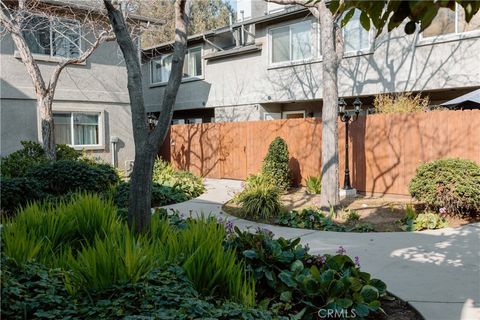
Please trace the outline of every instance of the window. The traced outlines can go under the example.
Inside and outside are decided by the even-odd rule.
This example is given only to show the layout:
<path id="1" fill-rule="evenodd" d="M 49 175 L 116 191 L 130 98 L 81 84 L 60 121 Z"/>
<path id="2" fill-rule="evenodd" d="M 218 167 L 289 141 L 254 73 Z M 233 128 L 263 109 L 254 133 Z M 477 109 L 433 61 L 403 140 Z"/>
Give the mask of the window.
<path id="1" fill-rule="evenodd" d="M 361 11 L 357 9 L 352 17 L 343 29 L 344 45 L 344 52 L 355 52 L 364 50 L 370 48 L 370 35 L 369 31 L 363 28 L 360 22 L 360 17 Z"/>
<path id="2" fill-rule="evenodd" d="M 312 52 L 311 33 L 312 25 L 311 21 L 303 21 L 288 26 L 276 28 L 270 31 L 271 37 L 271 62 L 275 63 L 299 61 L 309 59 L 312 57 Z"/>
<path id="3" fill-rule="evenodd" d="M 178 124 L 185 124 L 185 120 L 183 119 L 172 119 L 172 123 L 173 125 Z"/>
<path id="4" fill-rule="evenodd" d="M 100 134 L 99 125 L 100 113 L 76 113 L 54 113 L 55 138 L 56 144 L 65 144 L 73 146 L 89 146 L 100 145 L 100 141 L 99 134 Z"/>
<path id="5" fill-rule="evenodd" d="M 480 12 L 473 17 L 469 23 L 466 22 L 465 17 L 465 12 L 463 8 L 458 4 L 456 4 L 456 9 L 457 10 L 453 11 L 447 8 L 439 8 L 437 16 L 433 20 L 430 26 L 426 28 L 423 32 L 423 38 L 452 34 L 456 34 L 468 32 L 478 30 L 480 30 Z"/>
<path id="6" fill-rule="evenodd" d="M 285 119 L 292 119 L 301 118 L 305 118 L 305 112 L 304 110 L 301 110 L 297 111 L 286 111 L 282 112 L 282 118 Z"/>
<path id="7" fill-rule="evenodd" d="M 68 58 L 78 57 L 81 51 L 80 44 L 80 25 L 77 21 L 62 19 L 56 19 L 52 21 L 45 17 L 36 16 L 32 16 L 25 24 L 23 28 L 23 34 L 29 48 L 33 54 L 38 54 Z"/>
<path id="8" fill-rule="evenodd" d="M 183 69 L 183 77 L 184 79 L 201 77 L 203 73 L 202 60 L 201 54 L 202 52 L 202 47 L 196 47 L 192 48 L 189 48 L 185 57 Z M 160 57 L 160 59 L 152 60 L 151 65 L 151 83 L 163 83 L 167 82 L 170 75 L 171 69 L 172 60 L 173 54 L 168 54 Z"/>

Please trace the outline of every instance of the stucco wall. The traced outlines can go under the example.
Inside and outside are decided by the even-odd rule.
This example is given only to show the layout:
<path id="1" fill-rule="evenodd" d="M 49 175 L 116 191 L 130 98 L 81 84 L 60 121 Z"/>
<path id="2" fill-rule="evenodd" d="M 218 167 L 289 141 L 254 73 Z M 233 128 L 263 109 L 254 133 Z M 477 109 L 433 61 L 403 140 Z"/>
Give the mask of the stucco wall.
<path id="1" fill-rule="evenodd" d="M 371 48 L 358 54 L 346 54 L 339 69 L 339 96 L 366 96 L 390 92 L 444 90 L 459 88 L 474 88 L 480 86 L 480 65 L 478 61 L 478 52 L 480 52 L 480 32 L 469 36 L 452 37 L 441 43 L 438 38 L 435 42 L 424 40 L 418 35 L 407 36 L 401 27 L 389 34 L 382 34 L 376 39 L 372 36 Z M 278 67 L 269 65 L 269 48 L 268 29 L 293 22 L 291 20 L 273 24 L 269 23 L 256 24 L 256 44 L 262 44 L 261 51 L 220 59 L 204 61 L 204 74 L 202 79 L 182 84 L 176 102 L 176 109 L 221 107 L 258 104 L 275 102 L 280 103 L 310 100 L 318 100 L 322 98 L 322 89 L 321 58 L 318 52 L 312 62 Z M 164 86 L 150 87 L 147 77 L 145 82 L 146 102 L 150 109 L 159 109 Z M 204 54 L 214 52 L 208 44 L 204 44 Z M 143 66 L 145 74 L 149 76 L 149 63 Z M 312 35 L 314 47 L 317 47 L 315 31 Z M 312 19 L 315 28 L 316 22 L 310 17 L 295 20 Z"/>
<path id="2" fill-rule="evenodd" d="M 104 132 L 105 136 L 105 149 L 90 151 L 95 157 L 99 157 L 109 162 L 111 161 L 110 144 L 110 136 L 116 136 L 120 138 L 117 164 L 120 169 L 125 169 L 125 162 L 134 159 L 134 152 L 129 101 L 127 87 L 127 76 L 122 56 L 115 42 L 110 42 L 101 45 L 84 64 L 67 67 L 60 76 L 55 95 L 53 109 L 65 111 L 88 111 L 103 112 L 105 120 Z M 1 155 L 5 156 L 21 147 L 20 141 L 25 140 L 38 141 L 41 136 L 39 129 L 39 121 L 37 116 L 36 99 L 32 82 L 21 60 L 15 56 L 15 45 L 8 35 L 0 40 L 0 95 L 1 125 Z M 43 78 L 47 81 L 56 63 L 37 59 Z"/>

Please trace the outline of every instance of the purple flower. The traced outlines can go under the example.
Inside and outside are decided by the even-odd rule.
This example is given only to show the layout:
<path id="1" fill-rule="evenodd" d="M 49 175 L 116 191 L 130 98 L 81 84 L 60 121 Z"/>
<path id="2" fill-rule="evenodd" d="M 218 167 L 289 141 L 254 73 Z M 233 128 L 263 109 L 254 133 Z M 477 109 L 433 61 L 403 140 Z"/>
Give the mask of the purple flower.
<path id="1" fill-rule="evenodd" d="M 339 246 L 338 250 L 335 252 L 340 255 L 344 255 L 346 252 L 346 251 L 343 246 Z"/>
<path id="2" fill-rule="evenodd" d="M 447 213 L 447 209 L 444 207 L 443 207 L 439 209 L 439 212 L 441 216 L 445 216 Z"/>
<path id="3" fill-rule="evenodd" d="M 234 225 L 232 221 L 226 221 L 224 224 L 225 229 L 228 234 L 233 234 L 234 232 Z"/>
<path id="4" fill-rule="evenodd" d="M 355 255 L 354 260 L 356 267 L 360 268 L 360 259 L 357 255 L 356 257 Z"/>

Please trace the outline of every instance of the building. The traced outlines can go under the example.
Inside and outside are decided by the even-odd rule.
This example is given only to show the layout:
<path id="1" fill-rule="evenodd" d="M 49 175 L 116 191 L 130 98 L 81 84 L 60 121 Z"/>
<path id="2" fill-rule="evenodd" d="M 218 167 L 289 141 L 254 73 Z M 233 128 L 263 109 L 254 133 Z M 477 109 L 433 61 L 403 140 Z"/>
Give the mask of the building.
<path id="1" fill-rule="evenodd" d="M 320 117 L 322 109 L 322 85 L 319 24 L 307 9 L 294 6 L 281 6 L 263 1 L 247 0 L 237 0 L 237 22 L 225 27 L 189 37 L 189 48 L 184 70 L 184 80 L 180 88 L 176 101 L 173 123 L 186 123 L 261 120 L 306 117 Z M 344 97 L 350 106 L 355 97 L 360 97 L 365 108 L 371 105 L 375 95 L 382 93 L 419 92 L 429 96 L 431 104 L 437 105 L 480 87 L 480 65 L 477 58 L 480 47 L 480 14 L 476 15 L 469 24 L 465 23 L 461 7 L 455 12 L 442 8 L 430 27 L 422 33 L 407 36 L 401 27 L 390 33 L 383 33 L 375 37 L 375 30 L 365 31 L 360 24 L 357 12 L 344 29 L 345 52 L 339 71 L 339 96 Z M 166 43 L 143 50 L 143 65 L 145 101 L 150 112 L 159 112 L 164 88 L 169 74 L 172 44 Z"/>
<path id="2" fill-rule="evenodd" d="M 56 142 L 70 145 L 79 150 L 83 150 L 95 157 L 111 162 L 112 158 L 119 169 L 129 169 L 133 163 L 134 153 L 129 97 L 127 89 L 127 74 L 122 54 L 114 40 L 100 45 L 85 63 L 69 66 L 63 71 L 59 79 L 53 104 Z M 41 141 L 41 121 L 32 82 L 9 34 L 5 33 L 0 42 L 0 70 L 1 150 L 2 157 L 20 148 L 20 141 Z M 31 18 L 25 27 L 24 35 L 44 78 L 48 80 L 57 63 L 66 57 L 78 56 L 86 46 L 87 37 L 81 36 L 84 31 L 80 22 L 73 19 L 63 19 L 72 26 L 65 34 L 59 35 L 59 27 L 42 15 Z M 93 10 L 88 5 L 85 9 L 85 2 L 79 5 L 71 1 L 63 1 L 43 0 L 51 8 L 74 10 L 79 18 L 87 10 Z M 112 142 L 115 142 L 115 151 L 112 156 Z M 140 17 L 136 17 L 137 21 L 142 21 Z M 30 23 L 36 27 L 29 28 Z"/>

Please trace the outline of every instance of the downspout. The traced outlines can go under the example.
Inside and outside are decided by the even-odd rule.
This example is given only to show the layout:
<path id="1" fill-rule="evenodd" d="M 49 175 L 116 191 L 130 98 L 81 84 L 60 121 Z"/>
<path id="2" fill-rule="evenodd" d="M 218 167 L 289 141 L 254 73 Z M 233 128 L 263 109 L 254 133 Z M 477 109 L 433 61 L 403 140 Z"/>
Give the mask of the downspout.
<path id="1" fill-rule="evenodd" d="M 117 162 L 116 155 L 117 150 L 116 146 L 119 140 L 119 138 L 115 136 L 113 136 L 110 138 L 111 146 L 111 156 L 112 166 L 115 167 Z"/>

